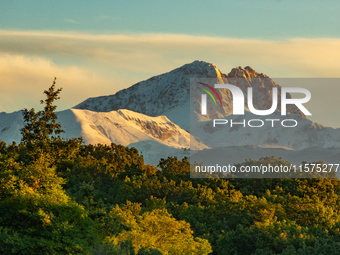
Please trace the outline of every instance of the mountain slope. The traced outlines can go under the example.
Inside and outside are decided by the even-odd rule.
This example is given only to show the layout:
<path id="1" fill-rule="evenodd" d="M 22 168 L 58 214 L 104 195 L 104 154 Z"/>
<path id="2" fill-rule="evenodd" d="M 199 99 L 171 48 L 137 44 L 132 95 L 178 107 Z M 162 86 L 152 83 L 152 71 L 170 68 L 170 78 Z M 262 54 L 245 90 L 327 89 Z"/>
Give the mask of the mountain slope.
<path id="1" fill-rule="evenodd" d="M 57 113 L 58 120 L 61 124 L 65 132 L 61 136 L 64 138 L 74 138 L 82 136 L 86 144 L 109 144 L 114 143 L 137 148 L 139 151 L 143 151 L 146 163 L 157 164 L 161 157 L 166 158 L 170 155 L 181 157 L 188 156 L 187 148 L 189 148 L 191 139 L 192 149 L 199 150 L 207 148 L 199 139 L 194 138 L 190 139 L 190 134 L 172 122 L 166 116 L 153 117 L 127 110 L 122 110 L 98 113 L 87 110 L 72 109 L 58 112 Z M 13 142 L 19 143 L 21 139 L 20 130 L 24 125 L 22 111 L 11 113 L 10 114 L 0 113 L 0 139 L 9 144 Z"/>
<path id="2" fill-rule="evenodd" d="M 239 146 L 252 145 L 257 146 L 268 145 L 281 146 L 297 150 L 303 149 L 315 146 L 326 148 L 340 148 L 340 129 L 329 128 L 314 122 L 295 114 L 290 114 L 283 116 L 277 111 L 269 116 L 258 116 L 246 111 L 245 116 L 236 116 L 225 119 L 229 121 L 227 124 L 217 124 L 214 129 L 211 121 L 206 121 L 198 122 L 195 127 L 191 129 L 191 134 L 200 138 L 203 143 L 212 148 L 220 147 Z M 282 127 L 281 122 L 286 119 L 292 119 L 298 122 L 297 126 L 293 128 L 289 127 Z M 250 123 L 253 125 L 260 125 L 260 119 L 264 125 L 260 128 L 256 127 L 249 127 L 248 120 L 257 120 Z M 245 126 L 242 124 L 234 124 L 231 128 L 230 119 L 235 123 L 242 123 L 244 120 Z M 266 121 L 266 119 L 275 119 L 273 125 L 271 121 Z M 288 125 L 293 125 L 286 123 Z"/>
<path id="3" fill-rule="evenodd" d="M 23 111 L 16 111 L 18 112 L 9 113 L 1 112 L 0 115 L 0 139 L 8 144 L 10 144 L 14 141 L 18 144 L 21 140 L 21 135 L 19 130 L 24 126 L 23 115 Z"/>
<path id="4" fill-rule="evenodd" d="M 215 65 L 209 63 L 198 61 L 193 62 L 193 63 L 185 65 L 170 72 L 161 75 L 155 76 L 145 81 L 142 81 L 126 89 L 121 90 L 114 95 L 90 98 L 75 106 L 76 109 L 86 109 L 94 111 L 106 112 L 121 109 L 128 109 L 137 112 L 143 113 L 150 116 L 155 116 L 164 115 L 163 113 L 174 108 L 186 103 L 190 93 L 189 80 L 191 78 L 197 77 L 212 78 L 221 77 L 222 74 Z"/>
<path id="5" fill-rule="evenodd" d="M 76 109 L 86 109 L 101 112 L 107 112 L 120 109 L 126 109 L 152 116 L 165 115 L 173 122 L 188 131 L 190 125 L 189 121 L 190 103 L 190 79 L 195 78 L 207 78 L 216 79 L 218 83 L 233 84 L 241 88 L 245 95 L 247 87 L 253 87 L 254 93 L 254 107 L 260 110 L 270 108 L 272 88 L 277 86 L 280 97 L 280 92 L 281 86 L 277 84 L 267 76 L 256 72 L 249 67 L 243 68 L 239 67 L 234 69 L 227 75 L 223 74 L 214 64 L 201 61 L 195 61 L 167 73 L 153 77 L 145 81 L 140 82 L 126 89 L 120 91 L 113 95 L 91 98 L 88 99 L 74 107 Z M 220 111 L 223 117 L 232 114 L 232 98 L 230 92 L 224 88 L 219 90 L 224 105 Z M 287 113 L 292 113 L 300 115 L 304 117 L 303 113 L 293 105 L 287 106 Z M 245 106 L 247 109 L 247 96 L 245 99 Z M 291 98 L 290 93 L 286 97 Z M 207 116 L 212 118 L 215 116 Z M 278 110 L 281 110 L 279 105 Z"/>

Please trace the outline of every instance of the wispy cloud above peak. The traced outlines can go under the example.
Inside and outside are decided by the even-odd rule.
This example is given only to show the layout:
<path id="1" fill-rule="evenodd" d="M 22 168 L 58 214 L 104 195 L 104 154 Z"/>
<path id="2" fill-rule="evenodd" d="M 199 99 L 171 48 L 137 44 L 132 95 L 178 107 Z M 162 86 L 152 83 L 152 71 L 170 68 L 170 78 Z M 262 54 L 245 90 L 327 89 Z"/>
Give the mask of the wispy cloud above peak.
<path id="1" fill-rule="evenodd" d="M 71 23 L 79 23 L 77 22 L 76 21 L 72 19 L 66 19 L 68 18 L 64 19 L 64 21 Z"/>
<path id="2" fill-rule="evenodd" d="M 115 21 L 120 19 L 120 17 L 110 16 L 104 15 L 100 15 L 96 17 L 94 17 L 98 19 L 109 20 Z"/>

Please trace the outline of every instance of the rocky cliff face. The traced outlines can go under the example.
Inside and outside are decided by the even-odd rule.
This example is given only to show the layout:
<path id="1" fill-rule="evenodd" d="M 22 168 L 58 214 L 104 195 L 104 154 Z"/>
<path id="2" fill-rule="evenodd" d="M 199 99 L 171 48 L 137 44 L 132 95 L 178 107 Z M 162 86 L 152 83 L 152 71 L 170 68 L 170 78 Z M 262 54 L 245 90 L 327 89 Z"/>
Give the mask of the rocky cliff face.
<path id="1" fill-rule="evenodd" d="M 271 79 L 266 75 L 262 73 L 258 73 L 250 67 L 248 66 L 244 68 L 241 67 L 233 68 L 230 73 L 226 76 L 229 84 L 234 84 L 241 88 L 245 96 L 245 104 L 248 100 L 247 91 L 248 86 L 253 88 L 253 104 L 256 109 L 262 110 L 266 109 L 270 109 L 272 105 L 272 90 L 275 86 L 278 90 L 278 99 L 277 110 L 281 112 L 281 86 Z M 305 118 L 305 115 L 294 105 L 287 105 L 287 114 L 296 114 L 301 116 Z M 286 98 L 292 98 L 291 94 L 287 93 Z"/>

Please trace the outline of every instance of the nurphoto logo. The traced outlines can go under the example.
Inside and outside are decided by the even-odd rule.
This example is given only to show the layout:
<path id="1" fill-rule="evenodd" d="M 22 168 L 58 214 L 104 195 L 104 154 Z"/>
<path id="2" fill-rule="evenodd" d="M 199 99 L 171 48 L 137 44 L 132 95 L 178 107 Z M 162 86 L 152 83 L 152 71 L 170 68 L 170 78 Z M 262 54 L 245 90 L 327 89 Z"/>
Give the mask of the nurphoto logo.
<path id="1" fill-rule="evenodd" d="M 281 116 L 287 116 L 287 105 L 295 105 L 303 114 L 311 116 L 312 114 L 302 105 L 311 99 L 311 95 L 310 91 L 304 88 L 290 87 L 281 87 Z M 222 101 L 218 93 L 215 89 L 228 89 L 233 97 L 233 115 L 244 115 L 245 113 L 244 107 L 245 103 L 245 98 L 241 89 L 235 85 L 227 84 L 215 84 L 214 88 L 206 83 L 198 82 L 200 84 L 211 90 L 217 97 L 222 107 Z M 259 116 L 265 116 L 273 114 L 277 108 L 278 104 L 278 91 L 277 87 L 272 87 L 272 104 L 270 109 L 262 110 L 256 109 L 253 104 L 253 87 L 247 87 L 247 105 L 250 112 Z M 207 115 L 207 94 L 211 97 L 215 104 L 217 105 L 216 101 L 211 92 L 204 88 L 198 88 L 207 93 L 201 94 L 201 115 Z M 270 122 L 273 128 L 276 121 L 281 121 L 278 119 L 265 119 L 265 121 L 261 119 L 251 119 L 247 121 L 248 127 L 262 127 L 265 122 Z M 213 128 L 217 125 L 223 125 L 230 123 L 231 127 L 234 125 L 239 125 L 246 126 L 246 119 L 240 122 L 236 122 L 232 120 L 222 119 L 213 119 Z M 292 119 L 283 119 L 280 124 L 284 127 L 294 127 L 298 124 L 296 120 Z M 304 94 L 304 98 L 287 98 L 287 93 L 300 93 Z"/>

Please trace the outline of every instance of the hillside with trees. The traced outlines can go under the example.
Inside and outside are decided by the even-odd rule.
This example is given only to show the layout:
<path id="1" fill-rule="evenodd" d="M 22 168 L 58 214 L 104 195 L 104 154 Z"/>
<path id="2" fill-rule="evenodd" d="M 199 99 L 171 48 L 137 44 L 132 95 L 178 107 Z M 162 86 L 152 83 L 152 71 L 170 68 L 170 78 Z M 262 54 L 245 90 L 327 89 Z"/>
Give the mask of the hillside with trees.
<path id="1" fill-rule="evenodd" d="M 0 254 L 120 254 L 156 255 L 165 254 L 219 254 L 223 255 L 292 254 L 338 254 L 340 246 L 340 181 L 335 178 L 283 179 L 228 179 L 218 178 L 190 179 L 190 164 L 187 158 L 179 159 L 172 157 L 160 160 L 158 167 L 144 164 L 143 158 L 136 149 L 115 144 L 107 145 L 85 145 L 81 138 L 63 139 L 59 136 L 63 131 L 56 118 L 54 101 L 58 99 L 61 89 L 55 89 L 55 79 L 52 85 L 45 93 L 44 109 L 37 112 L 33 109 L 24 111 L 25 126 L 22 130 L 22 143 L 7 145 L 0 141 Z M 282 158 L 260 158 L 261 163 L 282 164 Z M 245 164 L 259 164 L 258 160 L 249 160 Z"/>

